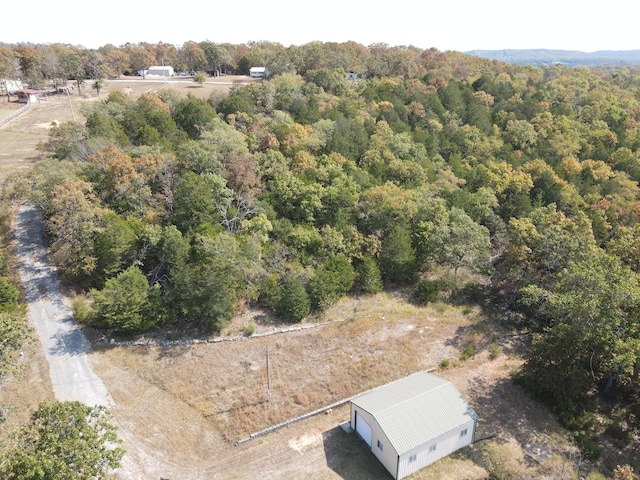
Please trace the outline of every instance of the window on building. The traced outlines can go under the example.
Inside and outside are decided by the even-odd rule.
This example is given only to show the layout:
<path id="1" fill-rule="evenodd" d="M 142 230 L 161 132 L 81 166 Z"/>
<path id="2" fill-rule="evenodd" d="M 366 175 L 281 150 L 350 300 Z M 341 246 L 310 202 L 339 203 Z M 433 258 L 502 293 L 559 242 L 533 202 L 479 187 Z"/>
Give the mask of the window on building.
<path id="1" fill-rule="evenodd" d="M 461 431 L 460 436 L 461 437 L 463 437 L 467 435 L 468 433 L 468 429 L 465 429 Z"/>
<path id="2" fill-rule="evenodd" d="M 434 445 L 429 446 L 429 453 L 435 452 L 436 450 L 436 444 L 432 444 Z"/>
<path id="3" fill-rule="evenodd" d="M 379 439 L 377 442 L 377 446 L 382 452 L 383 450 L 383 445 L 381 441 Z"/>
<path id="4" fill-rule="evenodd" d="M 409 456 L 408 462 L 411 463 L 415 462 L 417 459 L 417 454 L 414 454 Z"/>

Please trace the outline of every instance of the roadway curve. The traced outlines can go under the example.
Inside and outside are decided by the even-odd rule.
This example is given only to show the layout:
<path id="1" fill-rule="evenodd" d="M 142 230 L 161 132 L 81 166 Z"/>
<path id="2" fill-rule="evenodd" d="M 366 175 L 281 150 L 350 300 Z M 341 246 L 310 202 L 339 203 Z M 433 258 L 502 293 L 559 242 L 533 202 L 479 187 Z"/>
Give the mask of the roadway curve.
<path id="1" fill-rule="evenodd" d="M 43 223 L 39 210 L 32 206 L 20 206 L 15 222 L 16 246 L 19 262 L 19 272 L 26 295 L 29 316 L 35 327 L 49 365 L 49 371 L 56 399 L 62 401 L 79 401 L 87 405 L 99 405 L 110 406 L 114 403 L 103 382 L 92 370 L 87 357 L 92 351 L 89 343 L 74 320 L 66 298 L 61 292 L 55 267 L 48 264 L 43 239 Z"/>

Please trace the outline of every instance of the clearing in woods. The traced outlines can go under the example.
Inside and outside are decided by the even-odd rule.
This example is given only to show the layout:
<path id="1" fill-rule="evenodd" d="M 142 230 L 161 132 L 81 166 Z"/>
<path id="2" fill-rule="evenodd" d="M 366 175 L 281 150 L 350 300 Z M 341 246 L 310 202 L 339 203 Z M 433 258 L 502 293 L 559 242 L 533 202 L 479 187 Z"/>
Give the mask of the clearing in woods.
<path id="1" fill-rule="evenodd" d="M 127 452 L 123 467 L 113 475 L 122 479 L 176 478 L 193 479 L 358 479 L 391 478 L 355 434 L 347 434 L 338 426 L 349 419 L 348 405 L 333 409 L 332 413 L 318 415 L 236 447 L 233 442 L 258 430 L 423 369 L 437 368 L 444 359 L 450 359 L 450 367 L 437 373 L 452 381 L 480 416 L 478 438 L 496 434 L 496 438 L 462 450 L 413 475 L 411 479 L 486 479 L 489 468 L 502 468 L 525 478 L 557 478 L 576 458 L 567 432 L 559 426 L 547 409 L 533 401 L 510 381 L 510 373 L 521 364 L 520 346 L 514 337 L 502 335 L 498 327 L 477 309 L 465 316 L 459 307 L 440 305 L 419 307 L 409 304 L 403 294 L 382 294 L 366 298 L 348 298 L 309 322 L 330 322 L 317 328 L 217 343 L 129 346 L 103 343 L 96 332 L 86 331 L 94 346 L 89 362 L 106 386 L 115 404 L 112 410 Z M 0 176 L 28 167 L 40 158 L 38 143 L 45 141 L 52 120 L 65 121 L 80 117 L 81 104 L 99 99 L 92 90 L 90 96 L 54 96 L 35 105 L 27 112 L 0 129 Z M 37 342 L 25 346 L 21 375 L 5 383 L 1 401 L 17 406 L 8 426 L 22 422 L 41 400 L 54 398 L 45 357 Z M 110 91 L 125 89 L 135 95 L 165 87 L 207 98 L 213 90 L 228 91 L 234 78 L 222 77 L 201 87 L 190 82 L 110 81 L 100 94 L 104 98 Z M 223 337 L 241 337 L 251 323 L 258 334 L 280 327 L 261 312 L 246 310 L 223 333 Z M 543 445 L 557 455 L 542 467 L 525 454 L 524 447 L 532 441 Z M 265 347 L 270 346 L 271 402 L 266 401 Z M 464 362 L 457 360 L 467 344 L 475 344 L 477 356 Z M 488 355 L 492 341 L 500 345 L 501 354 L 492 361 Z M 178 338 L 177 333 L 165 332 L 163 338 Z"/>

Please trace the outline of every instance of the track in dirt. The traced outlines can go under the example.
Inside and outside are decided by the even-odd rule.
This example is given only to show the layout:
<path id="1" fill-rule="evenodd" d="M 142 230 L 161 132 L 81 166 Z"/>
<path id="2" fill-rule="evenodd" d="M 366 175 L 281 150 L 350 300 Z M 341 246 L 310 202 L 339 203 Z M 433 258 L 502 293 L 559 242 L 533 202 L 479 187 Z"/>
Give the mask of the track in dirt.
<path id="1" fill-rule="evenodd" d="M 21 206 L 17 215 L 15 228 L 20 277 L 26 293 L 29 316 L 35 327 L 49 364 L 49 371 L 56 399 L 62 401 L 79 401 L 88 405 L 111 405 L 113 402 L 103 382 L 92 370 L 87 357 L 91 352 L 91 346 L 76 324 L 59 286 L 56 269 L 48 264 L 43 239 L 43 228 L 40 213 L 35 206 Z"/>

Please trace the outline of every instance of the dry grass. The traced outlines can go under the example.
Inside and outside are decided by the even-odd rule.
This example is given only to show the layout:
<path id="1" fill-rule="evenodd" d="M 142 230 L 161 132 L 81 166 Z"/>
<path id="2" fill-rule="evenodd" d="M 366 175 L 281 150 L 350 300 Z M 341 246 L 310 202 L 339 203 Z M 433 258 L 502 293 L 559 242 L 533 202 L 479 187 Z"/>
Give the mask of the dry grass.
<path id="1" fill-rule="evenodd" d="M 408 303 L 401 294 L 384 294 L 358 299 L 345 299 L 313 321 L 335 321 L 319 328 L 223 343 L 167 347 L 101 347 L 96 353 L 92 362 L 127 417 L 137 410 L 135 424 L 154 425 L 145 435 L 158 435 L 164 442 L 155 446 L 166 451 L 170 444 L 171 457 L 192 458 L 195 440 L 200 450 L 219 452 L 215 468 L 232 468 L 227 456 L 241 455 L 233 442 L 251 433 L 417 371 L 437 367 L 442 358 L 458 359 L 464 346 L 473 343 L 476 348 L 476 356 L 439 373 L 454 383 L 480 416 L 477 438 L 495 435 L 494 439 L 463 450 L 413 475 L 414 480 L 486 478 L 491 468 L 498 467 L 512 478 L 553 478 L 556 467 L 546 466 L 554 472 L 549 473 L 524 454 L 522 447 L 533 440 L 540 441 L 558 456 L 557 464 L 571 472 L 571 443 L 568 436 L 545 407 L 532 401 L 508 379 L 510 372 L 518 367 L 522 360 L 506 353 L 491 361 L 491 346 L 499 336 L 479 311 L 464 315 L 462 308 L 440 304 L 422 308 Z M 245 447 L 255 452 L 269 452 L 271 472 L 281 472 L 269 478 L 379 478 L 371 470 L 376 463 L 374 456 L 348 457 L 350 451 L 357 451 L 357 438 L 333 430 L 336 424 L 349 418 L 347 406 L 335 410 L 332 417 L 322 415 L 250 443 Z M 244 323 L 254 320 L 257 332 L 276 328 L 272 320 L 251 312 L 236 318 L 226 333 L 242 331 Z M 323 446 L 326 454 L 310 462 L 303 474 L 283 474 L 292 468 L 291 448 L 299 449 L 306 444 L 304 455 L 318 455 Z M 266 403 L 265 349 L 268 344 L 270 352 L 272 402 Z M 177 423 L 189 424 L 192 431 L 174 436 L 162 431 L 163 427 L 173 429 Z M 256 471 L 249 465 L 238 469 L 235 478 L 251 478 Z M 170 408 L 172 423 L 167 427 L 156 416 Z M 324 444 L 309 444 L 314 432 L 323 432 Z M 502 341 L 503 351 L 513 353 L 514 347 Z M 363 469 L 366 474 L 354 472 L 350 462 Z M 207 433 L 209 444 L 200 438 Z M 145 430 L 137 427 L 138 435 Z"/>
<path id="2" fill-rule="evenodd" d="M 443 356 L 455 355 L 457 334 L 475 320 L 460 314 L 456 307 L 450 307 L 440 314 L 430 307 L 417 307 L 385 293 L 366 299 L 346 299 L 316 320 L 337 319 L 343 320 L 320 328 L 242 341 L 192 346 L 168 347 L 106 348 L 101 353 L 124 370 L 135 365 L 139 378 L 174 396 L 214 422 L 218 430 L 231 442 L 258 430 L 361 392 L 419 370 L 436 367 Z M 266 384 L 265 352 L 268 345 L 270 350 L 271 380 L 271 403 L 266 402 Z"/>

